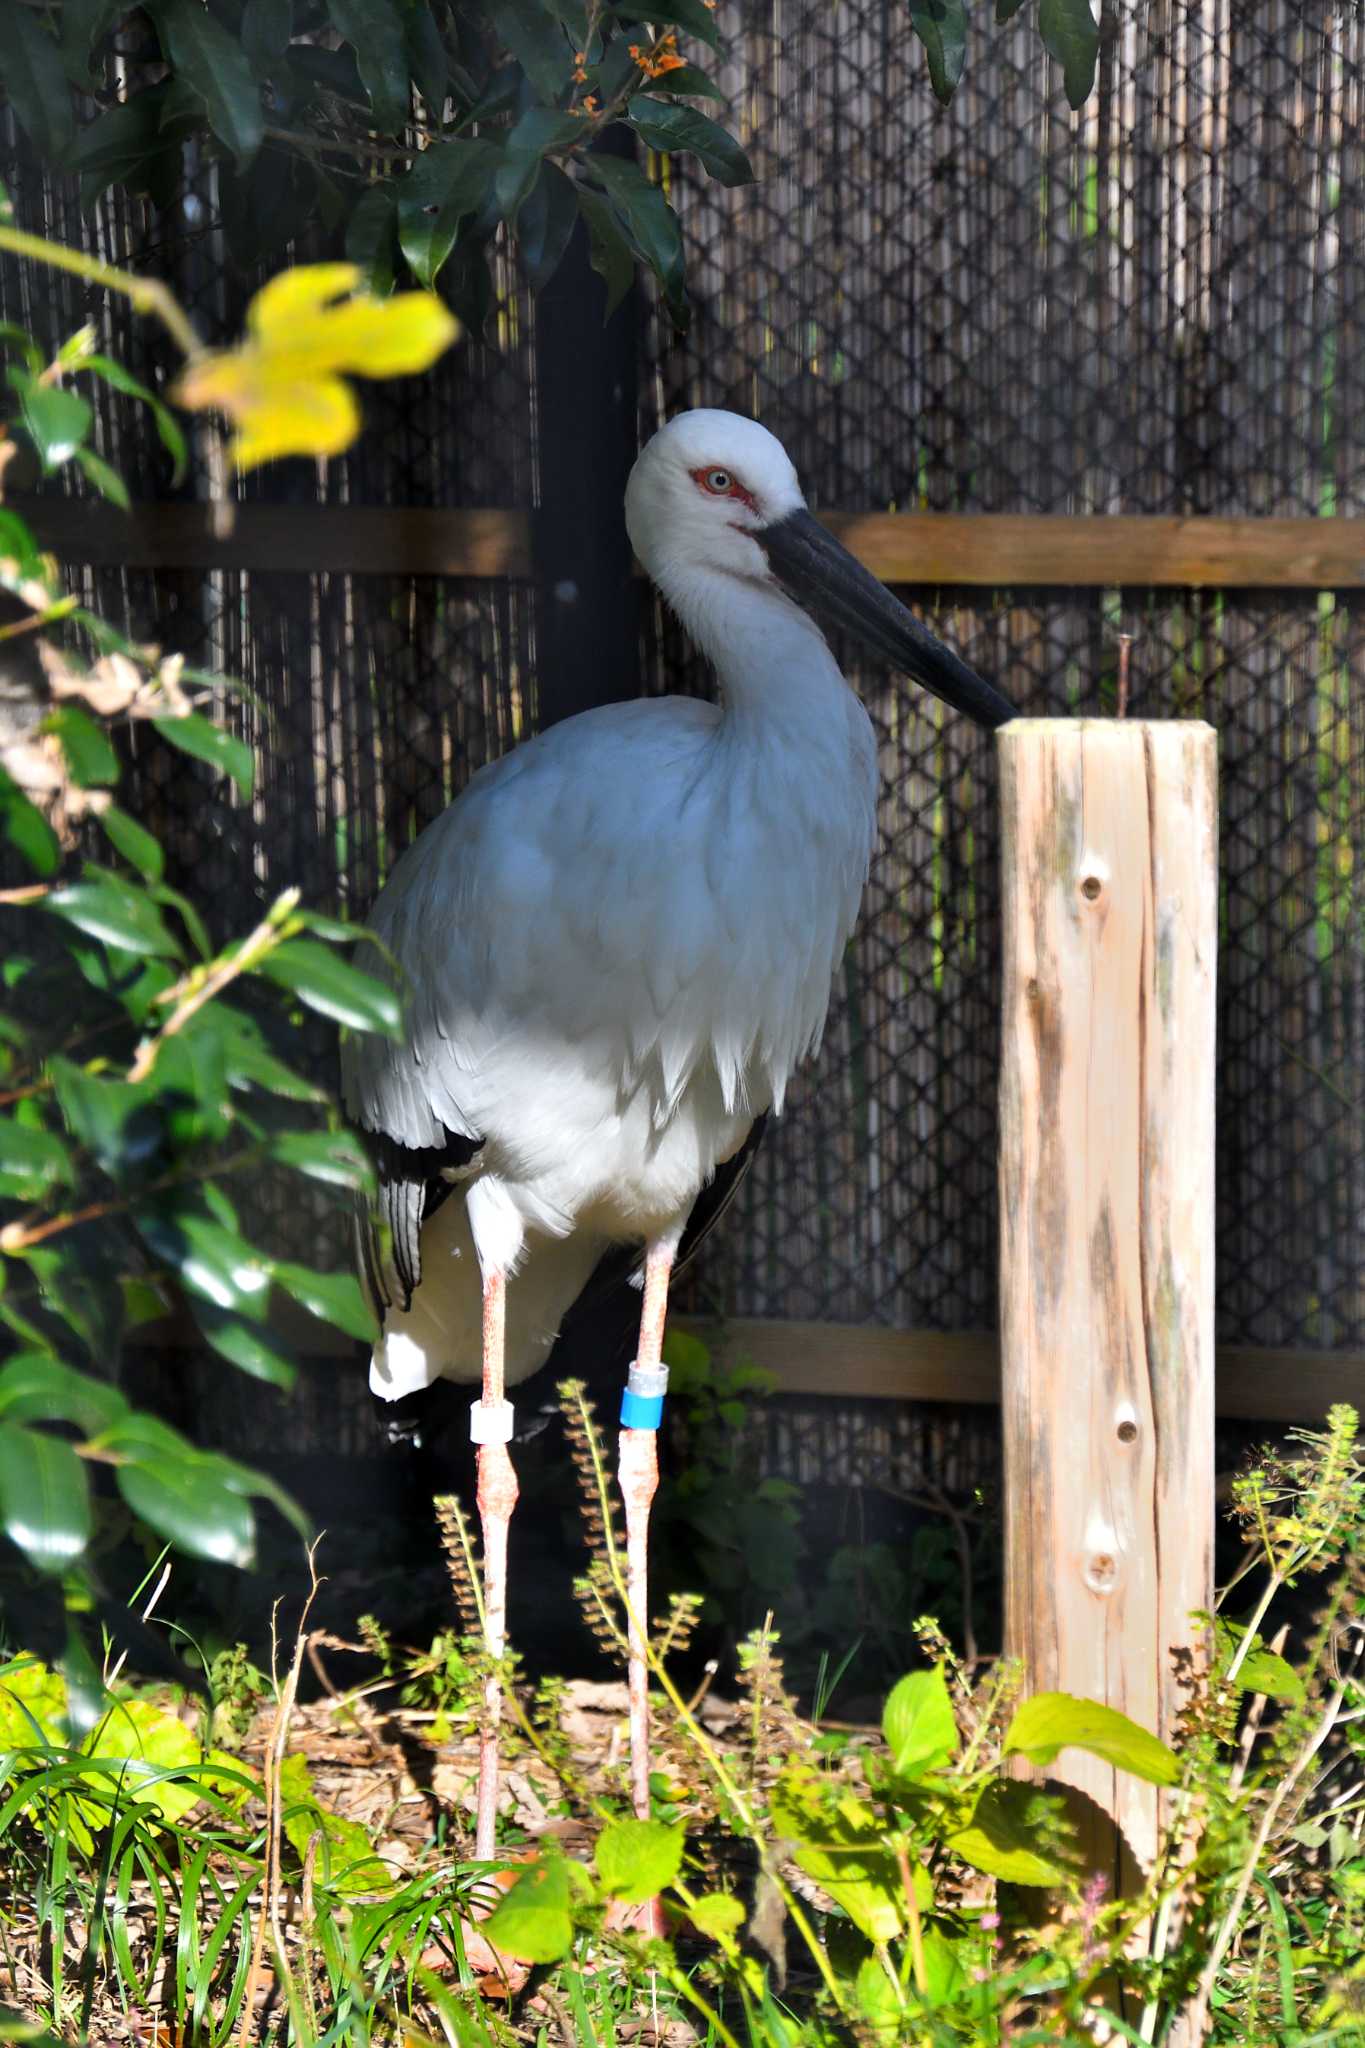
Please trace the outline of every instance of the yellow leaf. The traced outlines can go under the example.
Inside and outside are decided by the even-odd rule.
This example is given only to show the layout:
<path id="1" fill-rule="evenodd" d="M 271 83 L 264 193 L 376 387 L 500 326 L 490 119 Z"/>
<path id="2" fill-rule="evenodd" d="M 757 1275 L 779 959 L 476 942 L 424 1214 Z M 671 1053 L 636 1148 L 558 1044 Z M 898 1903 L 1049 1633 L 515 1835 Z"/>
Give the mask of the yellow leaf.
<path id="1" fill-rule="evenodd" d="M 205 356 L 188 365 L 174 396 L 191 409 L 213 408 L 224 412 L 238 428 L 230 453 L 238 471 L 283 455 L 300 454 L 323 458 L 341 452 L 360 432 L 360 416 L 354 394 L 337 372 L 377 377 L 412 374 L 428 367 L 456 337 L 459 327 L 447 308 L 431 293 L 407 293 L 382 301 L 352 292 L 362 273 L 349 264 L 299 266 L 272 280 L 253 300 L 247 315 L 248 337 L 237 350 Z"/>

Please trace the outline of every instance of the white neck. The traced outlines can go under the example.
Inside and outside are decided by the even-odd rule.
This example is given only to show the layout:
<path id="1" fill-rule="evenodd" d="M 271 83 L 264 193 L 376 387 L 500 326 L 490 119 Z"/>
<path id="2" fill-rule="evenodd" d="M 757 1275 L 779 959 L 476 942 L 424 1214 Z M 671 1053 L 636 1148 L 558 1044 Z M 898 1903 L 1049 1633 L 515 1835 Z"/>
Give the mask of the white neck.
<path id="1" fill-rule="evenodd" d="M 714 569 L 693 569 L 663 573 L 659 586 L 695 644 L 714 666 L 721 687 L 726 724 L 754 738 L 759 732 L 779 740 L 786 734 L 793 742 L 827 733 L 832 722 L 842 728 L 849 688 L 821 632 L 803 611 L 778 591 Z"/>

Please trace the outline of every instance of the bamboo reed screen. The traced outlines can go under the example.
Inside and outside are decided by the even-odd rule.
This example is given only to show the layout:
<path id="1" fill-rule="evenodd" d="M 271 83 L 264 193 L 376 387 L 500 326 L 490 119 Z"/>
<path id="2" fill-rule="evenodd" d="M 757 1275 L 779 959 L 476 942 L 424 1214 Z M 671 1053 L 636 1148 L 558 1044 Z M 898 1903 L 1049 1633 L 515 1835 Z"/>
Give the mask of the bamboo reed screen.
<path id="1" fill-rule="evenodd" d="M 733 110 L 761 182 L 730 193 L 673 163 L 667 174 L 687 235 L 696 324 L 681 342 L 649 306 L 640 320 L 641 432 L 679 405 L 721 404 L 757 414 L 787 441 L 817 509 L 1255 515 L 1365 513 L 1365 16 L 1314 0 L 1107 0 L 1099 91 L 1073 118 L 1030 24 L 975 26 L 966 78 L 949 110 L 934 106 L 904 11 L 873 0 L 774 0 L 762 9 L 720 0 Z M 1221 732 L 1223 847 L 1219 1181 L 1219 1338 L 1251 1345 L 1365 1347 L 1365 623 L 1355 597 L 1045 589 L 918 592 L 933 627 L 1033 713 L 1110 707 L 1119 630 L 1132 632 L 1135 711 L 1208 717 Z M 994 1321 L 998 879 L 991 749 L 907 685 L 853 668 L 883 737 L 883 831 L 862 925 L 842 970 L 826 1040 L 695 1284 L 698 1302 L 746 1314 L 981 1330 Z M 90 571 L 91 595 L 145 634 L 239 675 L 257 696 L 229 709 L 261 750 L 261 789 L 249 809 L 159 754 L 140 764 L 141 798 L 168 833 L 180 871 L 226 935 L 277 889 L 297 880 L 313 902 L 361 915 L 393 857 L 486 760 L 535 726 L 536 595 L 515 581 L 168 572 Z M 421 384 L 373 388 L 368 440 L 320 486 L 330 501 L 523 507 L 538 495 L 534 307 L 505 261 L 497 319 Z M 205 167 L 172 217 L 106 199 L 92 224 L 110 255 L 161 269 L 184 291 L 209 339 L 234 330 L 248 289 L 228 263 Z M 7 272 L 3 303 L 55 336 L 86 315 L 78 289 Z M 75 199 L 11 152 L 7 175 L 26 224 L 76 236 Z M 645 689 L 706 687 L 675 627 L 652 616 L 640 652 Z M 165 492 L 157 453 L 117 400 L 106 450 L 142 498 Z M 275 1219 L 282 1245 L 321 1259 L 329 1220 L 300 1212 L 296 1190 Z M 101 304 L 97 316 L 135 363 L 154 366 L 157 343 Z M 320 487 L 301 464 L 270 473 L 252 491 L 312 502 Z"/>

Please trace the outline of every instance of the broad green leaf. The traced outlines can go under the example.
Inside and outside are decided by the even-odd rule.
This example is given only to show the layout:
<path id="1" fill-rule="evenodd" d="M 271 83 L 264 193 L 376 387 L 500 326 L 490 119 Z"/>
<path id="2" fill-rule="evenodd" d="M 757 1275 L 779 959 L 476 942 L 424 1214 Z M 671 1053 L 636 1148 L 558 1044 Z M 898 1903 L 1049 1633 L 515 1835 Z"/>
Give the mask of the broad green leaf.
<path id="1" fill-rule="evenodd" d="M 603 279 L 606 289 L 605 317 L 609 319 L 628 293 L 634 281 L 635 265 L 634 255 L 610 205 L 606 201 L 580 184 L 576 188 L 577 203 L 588 229 L 591 268 Z"/>
<path id="2" fill-rule="evenodd" d="M 594 1850 L 594 1859 L 604 1890 L 628 1903 L 639 1903 L 654 1897 L 676 1878 L 681 1867 L 686 1834 L 682 1826 L 635 1818 L 609 1823 L 600 1832 Z"/>
<path id="3" fill-rule="evenodd" d="M 1049 1887 L 1063 1882 L 1067 1873 L 1054 1857 L 1040 1849 L 1038 1819 L 1044 1807 L 1043 1795 L 1035 1787 L 1020 1781 L 999 1781 L 983 1789 L 967 1828 L 947 1837 L 946 1847 L 968 1864 L 1002 1880 L 1019 1885 Z"/>
<path id="4" fill-rule="evenodd" d="M 650 81 L 650 93 L 655 94 L 666 94 L 684 97 L 705 97 L 724 103 L 728 97 L 716 83 L 694 66 L 684 65 L 658 79 Z"/>
<path id="5" fill-rule="evenodd" d="M 535 1963 L 554 1963 L 569 1952 L 573 1937 L 569 1880 L 561 1858 L 553 1857 L 530 1866 L 516 1882 L 483 1925 L 483 1931 L 498 1949 L 517 1959 Z"/>
<path id="6" fill-rule="evenodd" d="M 82 1747 L 88 1757 L 122 1765 L 118 1781 L 122 1795 L 130 1796 L 168 1822 L 179 1821 L 199 1803 L 203 1795 L 202 1779 L 166 1779 L 161 1773 L 201 1764 L 204 1751 L 191 1727 L 149 1699 L 120 1698 L 112 1702 Z M 107 1787 L 110 1781 L 105 1774 L 91 1774 L 91 1783 Z"/>
<path id="7" fill-rule="evenodd" d="M 251 750 L 245 743 L 198 713 L 191 712 L 180 716 L 159 718 L 152 721 L 157 732 L 180 750 L 205 763 L 233 780 L 243 797 L 251 797 L 254 781 L 254 762 Z"/>
<path id="8" fill-rule="evenodd" d="M 910 15 L 912 26 L 925 47 L 933 91 L 941 103 L 948 105 L 961 75 L 964 60 L 967 28 L 965 0 L 910 0 Z"/>
<path id="9" fill-rule="evenodd" d="M 58 385 L 43 385 L 28 371 L 12 365 L 7 372 L 8 382 L 19 397 L 22 423 L 33 443 L 44 472 L 50 473 L 68 460 L 85 440 L 93 421 L 92 409 L 77 393 Z"/>
<path id="10" fill-rule="evenodd" d="M 315 1085 L 298 1074 L 272 1052 L 256 1021 L 220 1002 L 216 1007 L 219 1020 L 225 1026 L 224 1035 L 226 1070 L 230 1085 L 237 1089 L 256 1088 L 288 1100 L 303 1102 L 319 1102 L 325 1098 Z"/>
<path id="11" fill-rule="evenodd" d="M 377 1334 L 373 1316 L 354 1275 L 348 1272 L 321 1272 L 289 1262 L 276 1262 L 275 1279 L 293 1299 L 318 1318 L 330 1323 L 352 1337 L 369 1341 Z"/>
<path id="12" fill-rule="evenodd" d="M 28 1748 L 41 1745 L 62 1746 L 66 1738 L 66 1690 L 61 1677 L 36 1658 L 24 1654 L 0 1666 L 0 1748 Z"/>
<path id="13" fill-rule="evenodd" d="M 136 1211 L 134 1221 L 153 1254 L 176 1273 L 184 1287 L 216 1307 L 260 1318 L 264 1313 L 274 1265 L 228 1226 L 191 1210 L 146 1207 Z"/>
<path id="14" fill-rule="evenodd" d="M 252 1563 L 254 1530 L 252 1511 L 239 1495 L 212 1481 L 208 1461 L 195 1456 L 165 1457 L 143 1454 L 116 1467 L 117 1484 L 129 1508 L 161 1536 L 186 1553 L 211 1561 L 245 1567 Z M 119 1449 L 119 1431 L 109 1433 L 112 1446 Z"/>
<path id="15" fill-rule="evenodd" d="M 408 70 L 420 93 L 429 119 L 435 121 L 442 120 L 449 87 L 449 62 L 440 31 L 428 5 L 408 6 L 404 14 L 403 24 Z"/>
<path id="16" fill-rule="evenodd" d="M 484 9 L 496 32 L 520 64 L 540 100 L 554 103 L 570 83 L 571 51 L 556 9 L 540 0 L 483 0 Z"/>
<path id="17" fill-rule="evenodd" d="M 94 938 L 132 953 L 164 958 L 180 958 L 180 948 L 144 891 L 135 884 L 95 880 L 56 885 L 42 899 L 42 907 Z"/>
<path id="18" fill-rule="evenodd" d="M 579 217 L 573 183 L 555 164 L 547 162 L 540 164 L 539 173 L 517 216 L 516 242 L 518 254 L 534 291 L 539 291 L 557 271 Z"/>
<path id="19" fill-rule="evenodd" d="M 102 1171 L 116 1179 L 126 1180 L 158 1159 L 164 1144 L 162 1117 L 151 1087 L 91 1074 L 62 1056 L 53 1056 L 48 1064 L 55 1094 L 71 1135 L 90 1153 Z"/>
<path id="20" fill-rule="evenodd" d="M 81 787 L 107 785 L 118 781 L 119 762 L 104 725 L 100 724 L 80 705 L 65 704 L 52 711 L 43 722 L 42 729 L 57 738 L 72 778 Z"/>
<path id="21" fill-rule="evenodd" d="M 63 0 L 61 12 L 61 55 L 67 77 L 80 91 L 87 92 L 97 86 L 102 77 L 102 67 L 91 66 L 92 53 L 97 42 L 102 42 L 109 29 L 127 11 L 123 0 Z"/>
<path id="22" fill-rule="evenodd" d="M 904 1904 L 899 1869 L 872 1808 L 851 1792 L 837 1794 L 811 1771 L 788 1770 L 772 1793 L 770 1811 L 777 1838 L 791 1842 L 797 1865 L 823 1887 L 869 1940 L 878 1943 L 895 1940 L 904 1929 Z M 932 1886 L 921 1866 L 916 1866 L 916 1895 L 927 1908 L 932 1902 Z"/>
<path id="23" fill-rule="evenodd" d="M 102 457 L 89 447 L 79 446 L 73 452 L 75 461 L 87 479 L 104 499 L 126 512 L 131 510 L 131 498 L 122 476 Z"/>
<path id="24" fill-rule="evenodd" d="M 258 80 L 273 78 L 289 46 L 293 31 L 293 0 L 247 0 L 242 11 L 240 40 L 248 65 Z"/>
<path id="25" fill-rule="evenodd" d="M 203 100 L 211 129 L 240 165 L 250 160 L 265 137 L 260 91 L 242 48 L 200 0 L 148 0 L 164 53 L 175 74 Z"/>
<path id="26" fill-rule="evenodd" d="M 1039 0 L 1039 31 L 1047 51 L 1063 68 L 1065 92 L 1070 107 L 1077 110 L 1084 104 L 1094 82 L 1099 45 L 1099 31 L 1090 0 Z"/>
<path id="27" fill-rule="evenodd" d="M 287 1390 L 293 1386 L 297 1376 L 297 1366 L 291 1351 L 262 1324 L 202 1301 L 194 1305 L 195 1321 L 213 1350 L 250 1376 Z"/>
<path id="28" fill-rule="evenodd" d="M 912 1672 L 898 1682 L 887 1699 L 883 1717 L 883 1731 L 897 1775 L 912 1779 L 939 1768 L 957 1750 L 959 1738 L 951 1700 L 941 1665 L 931 1670 Z"/>
<path id="29" fill-rule="evenodd" d="M 70 1184 L 74 1176 L 72 1161 L 66 1147 L 54 1133 L 20 1122 L 11 1114 L 0 1114 L 0 1196 L 27 1201 L 40 1201 L 58 1186 Z"/>
<path id="30" fill-rule="evenodd" d="M 284 941 L 265 958 L 259 972 L 279 985 L 293 991 L 305 1004 L 335 1021 L 355 1029 L 380 1032 L 394 1039 L 402 1038 L 402 1010 L 395 992 L 339 959 L 328 947 L 314 940 L 301 938 Z"/>
<path id="31" fill-rule="evenodd" d="M 129 1412 L 127 1400 L 115 1387 L 72 1369 L 52 1354 L 29 1352 L 11 1358 L 0 1370 L 0 1420 L 14 1424 L 38 1421 L 66 1421 L 90 1436 L 114 1425 Z"/>
<path id="32" fill-rule="evenodd" d="M 395 1885 L 393 1871 L 375 1854 L 365 1830 L 357 1823 L 327 1810 L 318 1800 L 305 1759 L 295 1753 L 284 1758 L 279 1777 L 284 1831 L 302 1867 L 308 1867 L 311 1849 L 313 1881 L 344 1896 L 358 1892 L 391 1891 Z"/>
<path id="33" fill-rule="evenodd" d="M 50 161 L 61 157 L 73 139 L 74 125 L 71 97 L 57 44 L 48 31 L 44 18 L 20 3 L 0 7 L 0 73 L 8 99 L 37 154 Z"/>
<path id="34" fill-rule="evenodd" d="M 83 1465 L 70 1444 L 41 1430 L 29 1430 L 8 1421 L 0 1422 L 0 1526 L 39 1571 L 63 1573 L 83 1551 L 90 1536 L 91 1521 L 88 1489 Z"/>
<path id="35" fill-rule="evenodd" d="M 651 183 L 639 166 L 627 161 L 595 154 L 585 166 L 597 183 L 604 187 L 638 254 L 658 278 L 674 325 L 682 329 L 687 324 L 688 310 L 684 279 L 684 258 L 679 224 L 660 188 Z"/>
<path id="36" fill-rule="evenodd" d="M 1009 22 L 1019 11 L 1026 4 L 1026 0 L 996 0 L 996 7 L 995 18 L 997 25 L 1003 25 Z"/>
<path id="37" fill-rule="evenodd" d="M 748 157 L 736 140 L 720 125 L 692 107 L 639 94 L 628 104 L 627 115 L 631 124 L 649 146 L 658 151 L 695 154 L 713 177 L 724 186 L 735 187 L 752 183 L 754 176 Z"/>
<path id="38" fill-rule="evenodd" d="M 720 43 L 713 9 L 707 7 L 704 0 L 655 0 L 659 10 L 649 16 L 651 23 L 672 25 L 701 40 L 714 50 L 719 50 Z"/>
<path id="39" fill-rule="evenodd" d="M 1004 1754 L 1019 1753 L 1039 1767 L 1051 1763 L 1063 1748 L 1077 1747 L 1153 1784 L 1172 1785 L 1179 1781 L 1180 1765 L 1172 1751 L 1157 1737 L 1111 1707 L 1062 1693 L 1040 1693 L 1022 1703 L 1015 1713 L 1003 1742 Z"/>
<path id="40" fill-rule="evenodd" d="M 703 1933 L 716 1940 L 736 1935 L 746 1920 L 746 1910 L 742 1902 L 731 1895 L 722 1893 L 709 1893 L 697 1898 L 689 1909 L 689 1916 L 695 1926 Z"/>
<path id="41" fill-rule="evenodd" d="M 420 284 L 431 288 L 455 245 L 461 221 L 482 207 L 492 190 L 500 158 L 498 150 L 489 142 L 477 139 L 444 141 L 430 146 L 397 186 L 399 243 L 405 260 Z"/>
<path id="42" fill-rule="evenodd" d="M 275 1161 L 321 1182 L 356 1192 L 368 1192 L 374 1185 L 373 1169 L 364 1148 L 355 1136 L 345 1131 L 292 1131 L 279 1134 L 269 1142 L 269 1156 Z"/>
<path id="43" fill-rule="evenodd" d="M 14 782 L 8 771 L 0 766 L 0 828 L 6 840 L 34 871 L 44 878 L 52 875 L 60 865 L 61 851 L 56 835 L 42 814 Z"/>
<path id="44" fill-rule="evenodd" d="M 126 184 L 133 192 L 153 192 L 179 173 L 180 149 L 162 130 L 161 117 L 166 105 L 166 89 L 153 87 L 140 92 L 131 100 L 108 108 L 78 134 L 68 155 L 68 166 L 82 174 L 82 194 L 87 205 L 112 183 Z"/>
<path id="45" fill-rule="evenodd" d="M 118 853 L 137 869 L 145 881 L 156 884 L 163 878 L 165 861 L 164 851 L 159 842 L 141 823 L 117 806 L 110 804 L 99 814 L 100 826 Z"/>
<path id="46" fill-rule="evenodd" d="M 355 49 L 360 76 L 367 92 L 377 128 L 389 135 L 404 126 L 411 116 L 410 79 L 402 15 L 394 0 L 328 0 L 329 14 L 340 35 Z"/>
<path id="47" fill-rule="evenodd" d="M 369 186 L 357 205 L 352 208 L 345 232 L 346 259 L 360 271 L 366 289 L 377 298 L 387 297 L 393 290 L 396 278 L 398 250 L 397 229 L 397 187 L 388 180 Z"/>
<path id="48" fill-rule="evenodd" d="M 1265 1648 L 1258 1635 L 1239 1665 L 1235 1683 L 1244 1690 L 1299 1704 L 1306 1698 L 1306 1688 L 1302 1678 L 1285 1658 Z M 1247 1635 L 1244 1628 L 1221 1617 L 1216 1622 L 1215 1632 L 1220 1664 L 1226 1671 Z"/>
<path id="49" fill-rule="evenodd" d="M 173 461 L 172 486 L 183 480 L 187 465 L 187 447 L 183 433 L 170 407 L 142 382 L 133 376 L 115 359 L 96 352 L 84 358 L 77 368 L 98 377 L 109 387 L 137 400 L 151 411 L 159 438 Z"/>

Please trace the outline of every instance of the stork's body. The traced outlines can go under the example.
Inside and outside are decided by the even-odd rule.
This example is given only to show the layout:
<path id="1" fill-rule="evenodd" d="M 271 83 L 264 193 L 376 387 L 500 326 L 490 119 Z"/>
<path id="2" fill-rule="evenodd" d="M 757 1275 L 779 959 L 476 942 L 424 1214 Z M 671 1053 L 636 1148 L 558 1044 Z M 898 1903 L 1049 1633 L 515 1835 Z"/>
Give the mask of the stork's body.
<path id="1" fill-rule="evenodd" d="M 352 1115 L 376 1137 L 393 1257 L 367 1256 L 385 1327 L 370 1373 L 376 1393 L 395 1399 L 439 1377 L 484 1381 L 474 1414 L 487 1561 L 498 1557 L 515 1491 L 499 1421 L 503 1390 L 544 1363 L 562 1318 L 609 1245 L 646 1248 L 639 1384 L 654 1386 L 669 1268 L 691 1208 L 714 1170 L 741 1147 L 756 1115 L 780 1106 L 792 1070 L 819 1040 L 835 968 L 854 921 L 874 839 L 877 765 L 874 731 L 804 603 L 806 578 L 830 615 L 992 724 L 1010 708 L 928 635 L 809 519 L 791 463 L 764 429 L 725 413 L 690 413 L 656 435 L 634 471 L 626 505 L 636 552 L 718 675 L 721 707 L 673 697 L 601 708 L 555 726 L 483 771 L 400 861 L 369 922 L 411 991 L 406 1043 L 354 1040 L 345 1053 L 345 1098 Z M 644 1622 L 643 1525 L 653 1487 L 653 1429 L 622 1429 L 622 1475 L 634 1556 L 631 1609 Z M 643 1668 L 636 1642 L 635 1793 L 647 1812 Z M 481 1784 L 479 1854 L 491 1853 L 491 1788 Z"/>

